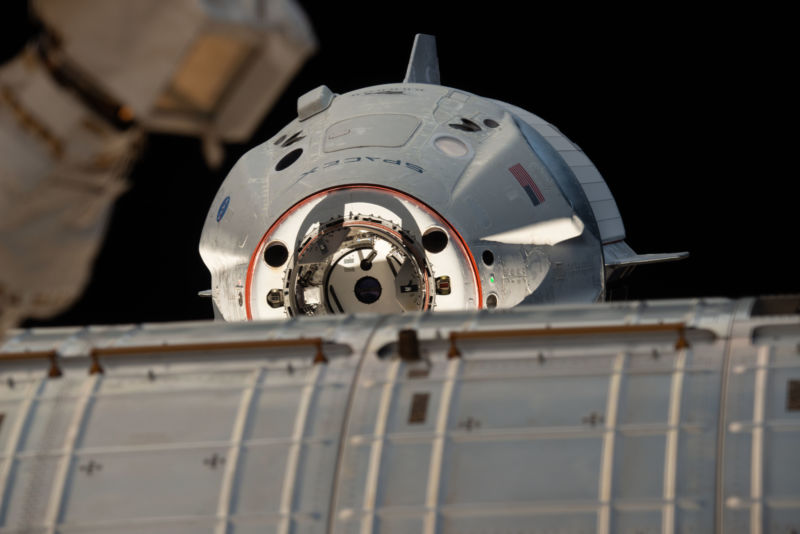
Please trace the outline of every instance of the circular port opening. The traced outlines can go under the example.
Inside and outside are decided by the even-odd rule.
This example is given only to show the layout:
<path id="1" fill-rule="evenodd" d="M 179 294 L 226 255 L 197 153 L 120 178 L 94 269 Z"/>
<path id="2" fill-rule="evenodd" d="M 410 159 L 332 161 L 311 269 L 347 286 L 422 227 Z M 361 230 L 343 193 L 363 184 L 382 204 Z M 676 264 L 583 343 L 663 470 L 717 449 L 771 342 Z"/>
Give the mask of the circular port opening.
<path id="1" fill-rule="evenodd" d="M 486 304 L 487 308 L 492 309 L 496 308 L 498 303 L 498 299 L 496 295 L 495 294 L 491 294 L 487 296 L 486 300 Z"/>
<path id="2" fill-rule="evenodd" d="M 494 256 L 493 252 L 489 250 L 485 250 L 482 254 L 482 259 L 485 265 L 490 266 L 494 263 Z"/>
<path id="3" fill-rule="evenodd" d="M 354 289 L 356 297 L 360 302 L 367 304 L 371 304 L 377 301 L 380 297 L 382 290 L 381 286 L 378 280 L 369 276 L 365 276 L 358 280 L 355 285 Z"/>
<path id="4" fill-rule="evenodd" d="M 287 261 L 288 257 L 288 251 L 285 245 L 279 242 L 275 242 L 268 245 L 265 250 L 264 255 L 265 262 L 272 267 L 279 267 Z"/>
<path id="5" fill-rule="evenodd" d="M 282 171 L 290 166 L 299 159 L 303 152 L 303 148 L 298 148 L 286 154 L 277 164 L 275 168 L 276 171 Z"/>
<path id="6" fill-rule="evenodd" d="M 439 228 L 434 227 L 425 231 L 422 237 L 422 243 L 425 250 L 431 253 L 438 253 L 445 249 L 448 243 L 448 237 L 445 231 Z"/>

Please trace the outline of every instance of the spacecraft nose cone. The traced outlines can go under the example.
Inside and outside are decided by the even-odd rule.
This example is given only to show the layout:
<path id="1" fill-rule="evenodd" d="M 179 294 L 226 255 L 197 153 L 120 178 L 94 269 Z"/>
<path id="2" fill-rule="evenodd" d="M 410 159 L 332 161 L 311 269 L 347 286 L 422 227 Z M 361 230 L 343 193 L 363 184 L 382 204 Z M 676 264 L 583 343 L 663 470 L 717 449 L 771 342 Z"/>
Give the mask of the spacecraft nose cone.
<path id="1" fill-rule="evenodd" d="M 469 249 L 452 226 L 432 209 L 413 197 L 386 187 L 359 185 L 334 187 L 309 196 L 288 209 L 265 233 L 250 260 L 245 301 L 249 318 L 267 318 L 281 312 L 290 316 L 364 312 L 395 313 L 426 310 L 436 306 L 454 309 L 472 308 L 480 299 L 480 281 Z M 437 285 L 437 277 L 457 282 Z"/>

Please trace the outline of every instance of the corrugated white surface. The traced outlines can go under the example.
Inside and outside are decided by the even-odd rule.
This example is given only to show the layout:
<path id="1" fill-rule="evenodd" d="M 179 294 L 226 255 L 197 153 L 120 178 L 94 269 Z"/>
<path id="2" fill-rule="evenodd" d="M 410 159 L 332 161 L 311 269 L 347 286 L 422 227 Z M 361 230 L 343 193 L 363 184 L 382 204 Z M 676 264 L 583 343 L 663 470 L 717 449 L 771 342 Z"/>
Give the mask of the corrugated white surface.
<path id="1" fill-rule="evenodd" d="M 0 532 L 445 532 L 714 532 L 782 532 L 800 525 L 800 479 L 795 458 L 800 436 L 800 410 L 789 409 L 787 388 L 800 377 L 797 347 L 799 317 L 748 317 L 749 301 L 717 300 L 516 308 L 502 313 L 449 313 L 384 317 L 336 317 L 284 323 L 186 323 L 100 329 L 15 331 L 0 349 L 0 415 Z M 462 358 L 447 359 L 449 331 L 673 323 L 686 323 L 690 348 L 676 350 L 674 333 L 458 341 Z M 194 343 L 200 338 L 238 340 L 286 339 L 303 336 L 324 336 L 330 363 L 313 365 L 314 347 L 152 353 L 152 345 Z M 9 352 L 71 348 L 60 360 L 64 377 L 45 379 L 46 364 L 6 362 Z M 147 355 L 101 356 L 104 375 L 87 375 L 90 347 L 148 346 Z M 398 330 L 417 329 L 424 361 L 407 363 L 393 356 Z M 755 331 L 756 326 L 780 323 L 786 327 Z"/>

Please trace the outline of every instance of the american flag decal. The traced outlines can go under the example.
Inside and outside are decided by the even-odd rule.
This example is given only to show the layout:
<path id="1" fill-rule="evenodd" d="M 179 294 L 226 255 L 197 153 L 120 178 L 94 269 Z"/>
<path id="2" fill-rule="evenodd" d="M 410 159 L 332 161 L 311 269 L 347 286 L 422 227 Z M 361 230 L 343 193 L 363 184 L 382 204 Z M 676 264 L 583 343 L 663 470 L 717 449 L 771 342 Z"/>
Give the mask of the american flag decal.
<path id="1" fill-rule="evenodd" d="M 524 168 L 518 163 L 509 168 L 509 170 L 519 183 L 528 195 L 534 206 L 536 206 L 545 201 L 545 198 L 538 187 Z"/>

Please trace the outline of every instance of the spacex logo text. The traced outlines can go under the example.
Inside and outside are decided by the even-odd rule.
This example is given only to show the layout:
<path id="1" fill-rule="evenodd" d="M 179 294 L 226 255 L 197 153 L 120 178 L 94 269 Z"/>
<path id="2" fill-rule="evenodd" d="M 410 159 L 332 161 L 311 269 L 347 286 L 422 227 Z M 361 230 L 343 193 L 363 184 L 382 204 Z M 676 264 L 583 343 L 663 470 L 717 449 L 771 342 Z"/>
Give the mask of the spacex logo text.
<path id="1" fill-rule="evenodd" d="M 363 157 L 351 157 L 330 161 L 323 164 L 301 174 L 299 178 L 302 178 L 317 171 L 341 165 L 345 165 L 357 163 L 368 163 L 370 162 L 401 166 L 418 173 L 424 173 L 424 169 L 417 165 L 399 160 L 376 157 L 365 156 Z"/>

